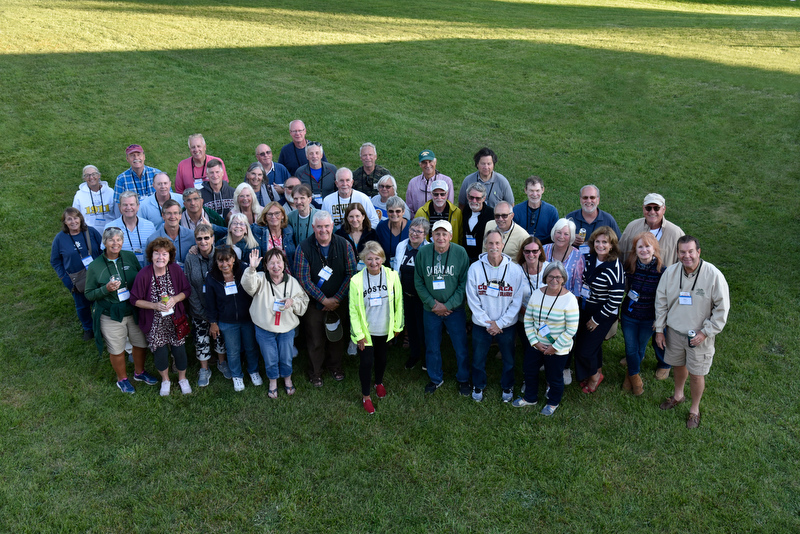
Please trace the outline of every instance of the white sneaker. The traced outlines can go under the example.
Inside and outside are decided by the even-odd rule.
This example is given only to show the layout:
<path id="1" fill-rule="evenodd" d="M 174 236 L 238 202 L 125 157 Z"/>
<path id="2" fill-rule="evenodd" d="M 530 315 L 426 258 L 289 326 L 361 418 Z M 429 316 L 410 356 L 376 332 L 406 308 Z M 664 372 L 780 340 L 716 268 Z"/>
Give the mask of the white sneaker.
<path id="1" fill-rule="evenodd" d="M 233 377 L 232 379 L 234 387 L 234 391 L 239 392 L 243 391 L 245 388 L 245 386 L 243 378 L 239 378 Z"/>
<path id="2" fill-rule="evenodd" d="M 347 354 L 353 356 L 357 355 L 357 348 L 356 344 L 351 341 L 350 342 L 348 346 L 347 353 Z"/>
<path id="3" fill-rule="evenodd" d="M 171 381 L 162 381 L 160 389 L 160 396 L 169 396 L 170 394 Z"/>
<path id="4" fill-rule="evenodd" d="M 563 381 L 565 386 L 571 384 L 572 382 L 572 376 L 571 369 L 567 368 L 563 370 Z"/>
<path id="5" fill-rule="evenodd" d="M 185 394 L 190 394 L 192 393 L 192 389 L 188 380 L 189 379 L 183 379 L 178 381 L 182 394 L 187 395 Z"/>
<path id="6" fill-rule="evenodd" d="M 250 376 L 252 383 L 255 386 L 261 386 L 263 383 L 262 379 L 259 373 L 255 372 L 256 373 L 251 373 Z"/>

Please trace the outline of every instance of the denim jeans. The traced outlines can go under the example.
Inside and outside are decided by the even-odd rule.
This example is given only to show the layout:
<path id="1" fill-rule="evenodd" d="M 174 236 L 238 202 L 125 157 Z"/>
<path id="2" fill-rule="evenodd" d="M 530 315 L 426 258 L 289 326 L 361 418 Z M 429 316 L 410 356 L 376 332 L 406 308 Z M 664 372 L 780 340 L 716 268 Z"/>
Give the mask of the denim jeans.
<path id="1" fill-rule="evenodd" d="M 503 390 L 514 387 L 514 340 L 516 324 L 505 328 L 502 333 L 494 336 L 488 333 L 486 328 L 473 324 L 472 334 L 473 350 L 472 375 L 472 383 L 476 389 L 485 389 L 487 382 L 486 365 L 487 355 L 493 339 L 499 346 L 502 358 L 501 386 Z"/>
<path id="2" fill-rule="evenodd" d="M 528 344 L 525 349 L 523 360 L 523 368 L 525 380 L 525 390 L 524 399 L 529 402 L 538 402 L 538 380 L 540 367 L 544 363 L 546 379 L 550 389 L 546 400 L 547 404 L 555 406 L 560 404 L 564 390 L 563 373 L 567 359 L 567 355 L 545 355 Z"/>
<path id="3" fill-rule="evenodd" d="M 451 339 L 456 355 L 457 368 L 456 381 L 461 382 L 469 382 L 469 358 L 466 334 L 466 315 L 465 310 L 462 306 L 453 310 L 451 314 L 446 317 L 441 317 L 430 311 L 423 310 L 423 318 L 426 348 L 426 360 L 428 372 L 431 381 L 438 384 L 443 381 L 442 358 L 441 352 L 442 328 L 445 327 Z"/>
<path id="4" fill-rule="evenodd" d="M 292 372 L 292 355 L 293 351 L 295 330 L 283 333 L 276 333 L 268 331 L 256 326 L 255 329 L 255 337 L 260 348 L 265 364 L 266 375 L 268 379 L 273 380 L 283 377 L 285 378 L 291 376 Z"/>
<path id="5" fill-rule="evenodd" d="M 246 354 L 247 362 L 247 373 L 254 373 L 258 371 L 258 355 L 253 322 L 231 323 L 218 322 L 218 326 L 224 337 L 227 354 L 227 360 L 232 377 L 237 378 L 243 378 L 241 362 L 241 354 L 242 350 Z"/>
<path id="6" fill-rule="evenodd" d="M 72 292 L 71 294 L 74 300 L 76 310 L 79 320 L 81 323 L 83 330 L 88 331 L 93 330 L 93 322 L 91 310 L 91 303 L 86 298 L 83 293 Z"/>
<path id="7" fill-rule="evenodd" d="M 628 366 L 628 371 L 629 377 L 641 371 L 641 363 L 644 359 L 648 342 L 652 339 L 652 343 L 657 361 L 657 368 L 662 369 L 670 369 L 670 365 L 664 362 L 664 350 L 658 347 L 655 341 L 655 335 L 653 331 L 653 321 L 647 320 L 636 320 L 621 313 L 620 324 L 625 342 L 626 358 Z"/>

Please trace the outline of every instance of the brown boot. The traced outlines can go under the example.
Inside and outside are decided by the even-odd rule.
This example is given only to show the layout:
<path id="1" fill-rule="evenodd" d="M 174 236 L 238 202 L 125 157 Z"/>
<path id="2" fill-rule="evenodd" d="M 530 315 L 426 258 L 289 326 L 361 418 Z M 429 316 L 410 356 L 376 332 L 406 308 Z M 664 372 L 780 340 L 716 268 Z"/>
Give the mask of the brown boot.
<path id="1" fill-rule="evenodd" d="M 626 373 L 622 388 L 625 391 L 631 391 L 632 387 L 631 383 L 630 378 Z"/>
<path id="2" fill-rule="evenodd" d="M 643 382 L 639 374 L 636 374 L 629 377 L 631 386 L 632 387 L 632 391 L 635 396 L 639 396 L 643 394 Z"/>

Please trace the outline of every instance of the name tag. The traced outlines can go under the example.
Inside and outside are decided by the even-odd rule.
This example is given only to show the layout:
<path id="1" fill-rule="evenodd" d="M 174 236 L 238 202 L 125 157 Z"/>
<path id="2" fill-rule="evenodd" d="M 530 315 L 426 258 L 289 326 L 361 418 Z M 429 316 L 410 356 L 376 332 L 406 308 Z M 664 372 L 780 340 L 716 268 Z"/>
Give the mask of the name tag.
<path id="1" fill-rule="evenodd" d="M 171 310 L 163 311 L 162 310 L 161 315 L 164 316 L 172 315 L 174 313 L 174 309 L 169 309 Z"/>
<path id="2" fill-rule="evenodd" d="M 273 310 L 274 312 L 278 312 L 283 311 L 284 307 L 283 301 L 277 300 L 273 302 Z"/>
<path id="3" fill-rule="evenodd" d="M 232 282 L 226 282 L 225 285 L 225 294 L 228 295 L 233 295 L 238 293 L 238 289 L 237 289 L 235 281 L 230 281 Z"/>
<path id="4" fill-rule="evenodd" d="M 477 246 L 477 242 L 475 237 L 471 235 L 466 235 L 466 245 L 469 246 Z"/>
<path id="5" fill-rule="evenodd" d="M 205 294 L 206 292 L 206 286 L 207 285 L 203 284 L 202 289 L 202 293 Z"/>
<path id="6" fill-rule="evenodd" d="M 144 255 L 142 249 L 136 248 L 138 249 L 134 249 L 134 253 L 137 259 L 140 263 L 141 265 L 144 261 Z"/>
<path id="7" fill-rule="evenodd" d="M 194 179 L 194 185 L 195 189 L 201 189 L 203 186 L 203 182 L 202 178 L 198 179 Z"/>
<path id="8" fill-rule="evenodd" d="M 83 257 L 81 260 L 86 270 L 89 266 L 92 263 L 93 259 L 91 256 L 86 256 L 88 257 Z"/>
<path id="9" fill-rule="evenodd" d="M 692 305 L 692 299 L 691 292 L 687 291 L 682 291 L 684 292 L 680 292 L 679 299 L 679 304 L 682 305 Z"/>
<path id="10" fill-rule="evenodd" d="M 324 266 L 320 271 L 318 275 L 320 279 L 326 281 L 329 279 L 333 272 L 332 268 L 329 266 Z"/>
<path id="11" fill-rule="evenodd" d="M 628 293 L 629 298 L 634 302 L 638 302 L 639 296 L 638 292 L 637 292 L 634 290 L 630 290 Z"/>
<path id="12" fill-rule="evenodd" d="M 106 220 L 104 216 L 102 215 L 97 215 L 99 216 L 95 216 L 95 222 L 98 223 L 105 223 Z"/>
<path id="13" fill-rule="evenodd" d="M 497 282 L 493 282 L 488 284 L 486 292 L 486 295 L 490 297 L 498 297 L 499 295 L 499 285 Z"/>
<path id="14" fill-rule="evenodd" d="M 581 289 L 580 296 L 585 299 L 589 298 L 591 293 L 590 289 L 588 286 L 584 285 Z"/>
<path id="15" fill-rule="evenodd" d="M 550 333 L 550 329 L 548 325 L 546 324 L 542 324 L 538 329 L 539 334 L 543 337 L 548 336 Z"/>
<path id="16" fill-rule="evenodd" d="M 590 253 L 590 249 L 588 245 L 586 244 L 579 246 L 579 252 L 584 255 Z"/>
<path id="17" fill-rule="evenodd" d="M 435 279 L 432 284 L 433 290 L 445 290 L 446 286 L 445 280 L 443 279 Z"/>
<path id="18" fill-rule="evenodd" d="M 321 194 L 313 194 L 313 195 L 312 199 L 315 204 L 320 205 L 322 204 L 322 198 Z"/>
<path id="19" fill-rule="evenodd" d="M 123 302 L 129 300 L 130 296 L 130 293 L 128 289 L 123 287 L 117 290 L 117 294 L 119 301 Z"/>
<path id="20" fill-rule="evenodd" d="M 379 296 L 370 296 L 369 299 L 369 305 L 370 307 L 374 307 L 381 306 L 383 302 L 381 297 Z"/>

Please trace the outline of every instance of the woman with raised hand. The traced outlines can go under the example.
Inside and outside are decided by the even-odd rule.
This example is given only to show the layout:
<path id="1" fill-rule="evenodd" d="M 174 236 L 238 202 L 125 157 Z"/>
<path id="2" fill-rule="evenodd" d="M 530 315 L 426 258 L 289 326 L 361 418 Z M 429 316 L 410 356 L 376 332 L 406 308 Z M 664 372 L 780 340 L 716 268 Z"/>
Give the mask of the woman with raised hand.
<path id="1" fill-rule="evenodd" d="M 272 248 L 267 251 L 263 260 L 264 272 L 256 272 L 262 261 L 258 250 L 251 251 L 250 264 L 242 279 L 242 287 L 253 299 L 250 308 L 250 315 L 255 326 L 255 338 L 260 348 L 265 364 L 266 375 L 269 381 L 268 396 L 273 399 L 278 397 L 277 379 L 283 377 L 285 393 L 291 396 L 296 392 L 292 379 L 293 368 L 292 363 L 295 331 L 300 322 L 299 317 L 305 314 L 310 299 L 298 281 L 287 273 L 287 259 L 281 248 Z"/>
<path id="2" fill-rule="evenodd" d="M 576 373 L 585 394 L 594 393 L 604 378 L 602 371 L 602 345 L 608 332 L 617 319 L 625 288 L 625 276 L 619 256 L 618 238 L 615 231 L 606 225 L 594 230 L 589 239 L 589 254 L 585 255 L 585 267 L 581 289 L 581 307 L 579 331 L 577 338 L 576 363 Z"/>
<path id="3" fill-rule="evenodd" d="M 258 356 L 254 327 L 250 314 L 252 299 L 242 286 L 243 266 L 232 246 L 216 246 L 211 269 L 206 278 L 206 289 L 205 302 L 211 337 L 215 339 L 222 332 L 227 354 L 227 360 L 233 382 L 235 392 L 243 391 L 245 387 L 240 354 L 245 353 L 247 360 L 247 370 L 254 386 L 260 386 L 263 382 L 258 370 Z"/>
<path id="4" fill-rule="evenodd" d="M 549 390 L 546 394 L 546 403 L 540 413 L 546 416 L 552 416 L 560 404 L 564 390 L 563 372 L 570 351 L 573 345 L 573 339 L 578 329 L 579 313 L 577 298 L 565 288 L 567 273 L 562 263 L 557 260 L 548 264 L 542 274 L 546 285 L 533 291 L 527 306 L 524 321 L 524 327 L 528 342 L 524 354 L 523 366 L 526 386 L 524 395 L 513 402 L 514 407 L 523 407 L 536 405 L 538 400 L 539 374 L 540 367 L 544 365 Z"/>
<path id="5" fill-rule="evenodd" d="M 91 304 L 85 295 L 86 274 L 89 266 L 102 252 L 100 233 L 94 228 L 87 225 L 81 212 L 73 207 L 67 207 L 61 216 L 62 230 L 55 237 L 52 244 L 50 263 L 66 288 L 71 292 L 78 318 L 83 328 L 83 340 L 88 341 L 94 337 Z"/>
<path id="6" fill-rule="evenodd" d="M 247 183 L 243 183 L 238 185 L 234 191 L 234 206 L 228 214 L 228 221 L 235 214 L 240 213 L 245 215 L 249 224 L 254 224 L 258 219 L 263 209 L 262 206 L 257 199 L 256 194 L 251 185 Z"/>
<path id="7" fill-rule="evenodd" d="M 622 303 L 620 322 L 625 342 L 627 370 L 623 386 L 623 390 L 630 391 L 637 396 L 643 394 L 643 384 L 640 374 L 640 369 L 649 340 L 654 336 L 653 324 L 655 319 L 655 301 L 657 288 L 665 267 L 662 260 L 659 242 L 652 233 L 646 230 L 633 238 L 633 254 L 629 254 L 625 264 L 627 294 Z"/>
<path id="8" fill-rule="evenodd" d="M 238 260 L 243 263 L 246 269 L 251 250 L 259 247 L 258 241 L 254 237 L 249 224 L 247 218 L 243 213 L 231 215 L 227 235 L 216 243 L 217 247 L 224 245 L 230 246 Z"/>
<path id="9" fill-rule="evenodd" d="M 130 291 L 140 270 L 140 265 L 134 253 L 130 251 L 123 251 L 124 233 L 117 227 L 106 227 L 103 234 L 104 253 L 91 263 L 87 272 L 85 294 L 87 299 L 94 302 L 93 317 L 95 336 L 98 351 L 102 354 L 104 341 L 109 353 L 109 359 L 117 377 L 117 386 L 124 393 L 135 394 L 135 390 L 128 379 L 126 367 L 125 346 L 127 340 L 131 341 L 134 366 L 134 380 L 144 382 L 149 385 L 155 385 L 159 380 L 144 369 L 147 346 L 147 341 L 134 316 L 135 310 Z"/>
<path id="10" fill-rule="evenodd" d="M 283 251 L 289 263 L 293 261 L 296 248 L 293 229 L 289 224 L 289 219 L 283 207 L 277 202 L 273 201 L 268 203 L 264 208 L 256 224 L 250 226 L 254 237 L 260 248 L 260 252 L 264 254 L 271 249 L 276 248 Z"/>
<path id="11" fill-rule="evenodd" d="M 389 268 L 384 267 L 385 255 L 383 249 L 377 241 L 369 241 L 364 244 L 360 257 L 367 267 L 354 275 L 350 282 L 349 293 L 349 309 L 351 328 L 351 341 L 357 345 L 360 358 L 359 375 L 361 384 L 362 404 L 367 413 L 373 414 L 375 410 L 370 395 L 372 383 L 372 372 L 374 366 L 374 385 L 377 397 L 382 398 L 386 396 L 386 389 L 383 382 L 387 359 L 387 342 L 403 331 L 403 301 L 402 288 L 398 274 Z"/>
<path id="12" fill-rule="evenodd" d="M 171 240 L 167 238 L 159 237 L 150 242 L 146 249 L 146 256 L 149 263 L 137 275 L 130 293 L 131 301 L 139 310 L 139 325 L 147 340 L 150 349 L 153 353 L 156 367 L 162 379 L 160 391 L 161 397 L 170 395 L 169 362 L 169 354 L 171 351 L 178 372 L 179 384 L 182 394 L 188 394 L 192 392 L 189 382 L 186 378 L 187 360 L 185 348 L 185 338 L 190 329 L 183 301 L 191 294 L 191 287 L 181 267 L 175 262 L 176 250 Z"/>

